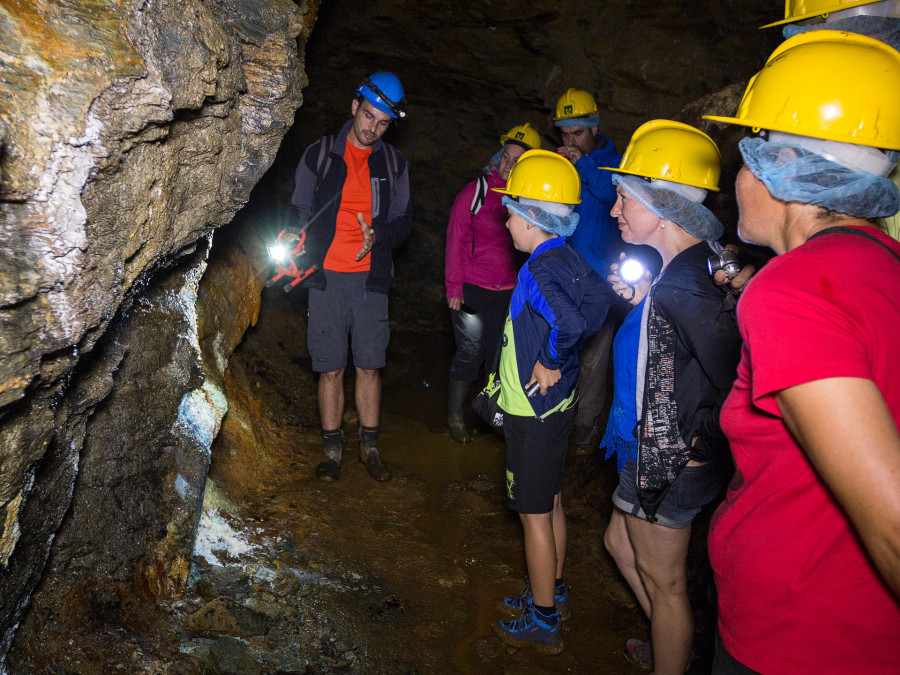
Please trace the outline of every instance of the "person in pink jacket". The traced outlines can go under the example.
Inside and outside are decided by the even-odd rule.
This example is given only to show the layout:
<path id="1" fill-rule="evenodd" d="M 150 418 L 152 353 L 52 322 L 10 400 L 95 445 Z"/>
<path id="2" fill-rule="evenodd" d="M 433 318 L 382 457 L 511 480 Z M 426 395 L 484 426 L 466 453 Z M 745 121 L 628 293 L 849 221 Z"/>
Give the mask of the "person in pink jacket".
<path id="1" fill-rule="evenodd" d="M 472 440 L 464 422 L 464 408 L 472 381 L 476 378 L 483 363 L 494 358 L 521 261 L 506 227 L 507 209 L 502 206 L 500 196 L 493 188 L 503 188 L 511 170 L 523 152 L 541 147 L 540 134 L 528 123 L 514 127 L 501 137 L 501 149 L 493 157 L 477 179 L 467 184 L 458 195 L 451 210 L 447 232 L 445 263 L 445 278 L 448 305 L 451 310 L 456 349 L 451 365 L 448 389 L 448 420 L 451 436 L 455 441 L 465 444 Z"/>

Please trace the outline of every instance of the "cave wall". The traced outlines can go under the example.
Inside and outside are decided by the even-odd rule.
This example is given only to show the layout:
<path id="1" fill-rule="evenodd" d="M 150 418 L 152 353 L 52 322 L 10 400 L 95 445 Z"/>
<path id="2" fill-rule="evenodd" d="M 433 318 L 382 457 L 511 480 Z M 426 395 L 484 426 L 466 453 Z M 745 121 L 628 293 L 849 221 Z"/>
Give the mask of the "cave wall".
<path id="1" fill-rule="evenodd" d="M 212 230 L 230 221 L 269 166 L 301 100 L 303 47 L 315 20 L 318 2 L 281 0 L 37 0 L 28 3 L 1 0 L 0 9 L 0 441 L 0 658 L 6 652 L 57 537 L 59 569 L 101 576 L 112 584 L 139 581 L 153 594 L 184 584 L 211 441 L 226 404 L 206 382 L 200 356 L 195 300 Z"/>

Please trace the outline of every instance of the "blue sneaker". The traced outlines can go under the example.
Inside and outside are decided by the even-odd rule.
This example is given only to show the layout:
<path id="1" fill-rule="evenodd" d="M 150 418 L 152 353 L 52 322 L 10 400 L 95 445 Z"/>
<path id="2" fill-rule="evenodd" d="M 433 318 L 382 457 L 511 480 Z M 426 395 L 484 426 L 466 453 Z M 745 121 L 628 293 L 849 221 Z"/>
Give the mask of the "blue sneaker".
<path id="1" fill-rule="evenodd" d="M 533 646 L 538 652 L 548 654 L 560 654 L 564 649 L 564 644 L 562 640 L 562 623 L 557 612 L 553 612 L 557 620 L 551 624 L 539 615 L 530 602 L 520 617 L 509 621 L 500 621 L 494 624 L 493 629 L 496 635 L 505 643 L 513 647 Z"/>
<path id="2" fill-rule="evenodd" d="M 495 607 L 500 614 L 510 619 L 519 617 L 531 601 L 532 595 L 530 581 L 526 576 L 525 585 L 518 596 L 508 596 L 495 602 Z M 568 597 L 568 589 L 565 584 L 561 584 L 554 589 L 554 600 L 555 608 L 559 612 L 561 621 L 568 621 L 572 615 Z"/>

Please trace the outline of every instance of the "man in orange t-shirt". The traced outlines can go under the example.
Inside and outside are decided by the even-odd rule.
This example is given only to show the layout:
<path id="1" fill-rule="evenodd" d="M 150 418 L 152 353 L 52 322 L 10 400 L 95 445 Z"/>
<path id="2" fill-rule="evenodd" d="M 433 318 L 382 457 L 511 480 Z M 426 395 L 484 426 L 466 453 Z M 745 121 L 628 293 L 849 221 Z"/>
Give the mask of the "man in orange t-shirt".
<path id="1" fill-rule="evenodd" d="M 352 352 L 356 375 L 355 398 L 360 427 L 359 460 L 376 481 L 390 481 L 391 471 L 379 455 L 377 444 L 381 391 L 380 370 L 384 365 L 389 336 L 388 293 L 393 273 L 392 250 L 407 238 L 412 228 L 407 164 L 403 155 L 380 139 L 393 120 L 406 116 L 404 90 L 398 78 L 390 72 L 376 72 L 361 83 L 351 104 L 351 117 L 338 134 L 321 138 L 307 148 L 297 168 L 291 206 L 291 223 L 286 229 L 286 238 L 295 238 L 304 228 L 307 234 L 304 266 L 316 269 L 305 282 L 309 289 L 308 345 L 314 371 L 319 373 L 318 398 L 326 458 L 316 467 L 316 477 L 329 482 L 339 479 L 343 437 L 341 426 L 344 404 L 343 382 L 349 348 Z"/>

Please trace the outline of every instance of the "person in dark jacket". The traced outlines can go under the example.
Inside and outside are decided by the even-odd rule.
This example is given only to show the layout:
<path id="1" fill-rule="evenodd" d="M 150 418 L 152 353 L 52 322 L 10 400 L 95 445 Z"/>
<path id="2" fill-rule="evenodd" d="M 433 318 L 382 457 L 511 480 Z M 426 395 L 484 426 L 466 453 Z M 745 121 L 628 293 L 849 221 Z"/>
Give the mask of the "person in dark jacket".
<path id="1" fill-rule="evenodd" d="M 510 619 L 494 624 L 495 633 L 506 643 L 515 646 L 533 645 L 540 652 L 555 654 L 562 651 L 561 622 L 571 616 L 563 573 L 566 549 L 566 524 L 562 504 L 561 491 L 568 439 L 574 417 L 575 384 L 579 375 L 578 354 L 584 338 L 600 329 L 616 294 L 565 241 L 579 220 L 573 209 L 580 199 L 580 179 L 570 163 L 555 153 L 534 149 L 523 154 L 510 175 L 505 189 L 495 188 L 509 212 L 507 225 L 517 249 L 531 255 L 519 273 L 504 331 L 499 369 L 502 383 L 500 397 L 507 454 L 506 470 L 508 503 L 519 515 L 523 525 L 528 575 L 522 593 L 499 600 L 496 608 Z"/>
<path id="2" fill-rule="evenodd" d="M 556 151 L 571 162 L 578 172 L 582 185 L 581 203 L 574 208 L 579 217 L 577 228 L 566 240 L 603 279 L 622 251 L 641 258 L 647 266 L 659 268 L 658 255 L 650 248 L 624 244 L 615 221 L 609 213 L 616 200 L 616 191 L 608 172 L 597 169 L 618 165 L 621 157 L 612 140 L 599 130 L 600 118 L 596 101 L 590 92 L 582 89 L 570 88 L 558 99 L 553 122 L 560 129 L 563 145 Z M 613 310 L 613 320 L 606 322 L 602 330 L 585 341 L 580 357 L 581 374 L 577 387 L 577 403 L 574 440 L 577 455 L 585 455 L 592 451 L 596 422 L 606 406 L 610 358 L 614 331 L 629 307 L 617 298 Z"/>
<path id="3" fill-rule="evenodd" d="M 687 550 L 693 517 L 720 493 L 732 471 L 728 442 L 719 425 L 719 411 L 734 381 L 741 343 L 727 291 L 713 281 L 707 262 L 724 227 L 702 203 L 708 190 L 718 190 L 721 157 L 713 141 L 699 130 L 677 122 L 655 119 L 636 129 L 619 168 L 612 168 L 618 196 L 611 213 L 616 217 L 624 240 L 654 247 L 662 257 L 662 271 L 650 287 L 648 275 L 632 286 L 623 282 L 617 266 L 610 280 L 625 299 L 640 307 L 624 321 L 622 340 L 616 338 L 616 396 L 605 440 L 607 448 L 619 454 L 620 480 L 613 497 L 615 507 L 604 541 L 650 622 L 652 640 L 627 639 L 625 656 L 658 674 L 681 675 L 688 666 L 693 638 L 693 621 L 687 593 Z"/>
<path id="4" fill-rule="evenodd" d="M 325 136 L 307 148 L 297 167 L 287 232 L 295 239 L 300 230 L 306 229 L 304 264 L 317 270 L 306 281 L 309 288 L 309 315 L 307 340 L 314 371 L 319 373 L 318 398 L 326 458 L 316 467 L 316 477 L 329 482 L 339 479 L 343 434 L 341 428 L 344 404 L 343 381 L 350 339 L 356 373 L 355 395 L 360 427 L 359 460 L 376 481 L 390 481 L 391 472 L 378 453 L 377 443 L 381 389 L 380 370 L 384 365 L 389 336 L 388 293 L 393 274 L 392 250 L 407 238 L 412 228 L 408 172 L 405 157 L 380 139 L 393 120 L 406 116 L 403 86 L 395 74 L 379 71 L 362 81 L 351 104 L 351 118 L 336 136 Z"/>

